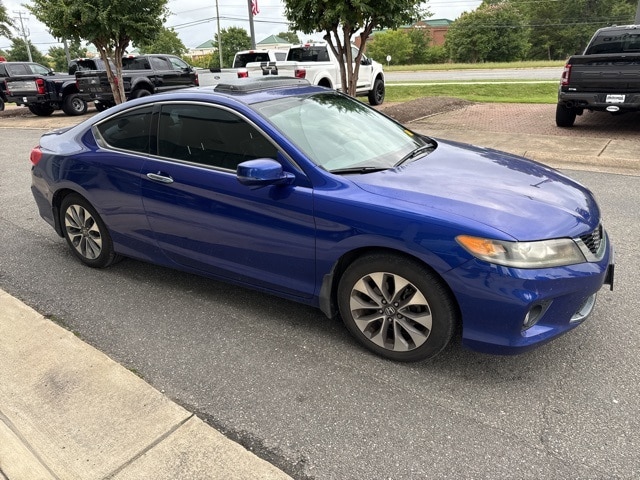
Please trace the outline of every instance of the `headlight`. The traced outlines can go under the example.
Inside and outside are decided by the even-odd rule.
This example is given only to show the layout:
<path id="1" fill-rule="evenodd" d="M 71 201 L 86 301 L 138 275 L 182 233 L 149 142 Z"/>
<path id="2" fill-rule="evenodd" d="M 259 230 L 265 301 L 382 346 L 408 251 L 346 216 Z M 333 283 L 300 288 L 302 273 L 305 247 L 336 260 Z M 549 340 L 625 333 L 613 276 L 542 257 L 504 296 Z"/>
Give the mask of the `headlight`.
<path id="1" fill-rule="evenodd" d="M 569 265 L 586 262 L 586 259 L 575 242 L 568 238 L 529 242 L 512 242 L 461 235 L 455 238 L 458 243 L 476 258 L 495 264 L 518 268 L 542 268 Z"/>

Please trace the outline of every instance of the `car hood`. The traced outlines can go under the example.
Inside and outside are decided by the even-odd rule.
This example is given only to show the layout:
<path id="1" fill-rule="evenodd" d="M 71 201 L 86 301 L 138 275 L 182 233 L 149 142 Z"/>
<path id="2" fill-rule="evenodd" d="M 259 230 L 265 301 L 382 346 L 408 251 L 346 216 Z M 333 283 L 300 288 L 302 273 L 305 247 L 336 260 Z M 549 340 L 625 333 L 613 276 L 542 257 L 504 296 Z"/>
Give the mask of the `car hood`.
<path id="1" fill-rule="evenodd" d="M 397 168 L 381 172 L 349 177 L 361 188 L 370 193 L 422 206 L 469 219 L 501 231 L 517 240 L 521 241 L 582 235 L 595 229 L 599 221 L 599 210 L 591 193 L 584 187 L 555 170 L 538 163 L 503 152 L 458 143 L 439 140 L 438 146 L 432 153 Z"/>

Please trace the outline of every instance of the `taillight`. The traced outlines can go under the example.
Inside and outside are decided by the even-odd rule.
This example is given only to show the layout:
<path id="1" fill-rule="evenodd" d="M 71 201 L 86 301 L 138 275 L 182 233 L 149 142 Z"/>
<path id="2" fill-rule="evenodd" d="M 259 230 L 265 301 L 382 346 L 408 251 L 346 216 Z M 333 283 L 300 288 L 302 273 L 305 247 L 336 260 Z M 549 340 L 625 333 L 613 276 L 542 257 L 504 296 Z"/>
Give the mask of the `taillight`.
<path id="1" fill-rule="evenodd" d="M 561 78 L 561 85 L 564 86 L 568 85 L 570 82 L 570 77 L 572 65 L 570 64 L 566 64 L 563 71 Z"/>
<path id="2" fill-rule="evenodd" d="M 195 73 L 194 84 L 197 86 L 199 86 L 199 77 L 197 72 Z"/>
<path id="3" fill-rule="evenodd" d="M 299 69 L 295 69 L 294 74 L 295 78 L 305 79 L 306 77 L 306 69 L 300 68 Z"/>
<path id="4" fill-rule="evenodd" d="M 238 69 L 237 73 L 237 77 L 240 78 L 248 78 L 249 76 L 248 70 L 246 69 Z"/>
<path id="5" fill-rule="evenodd" d="M 31 150 L 30 155 L 30 160 L 32 164 L 32 165 L 36 166 L 38 164 L 42 157 L 42 152 L 40 146 L 38 145 Z"/>
<path id="6" fill-rule="evenodd" d="M 45 87 L 45 83 L 43 79 L 39 78 L 37 80 L 36 78 L 36 83 L 37 93 L 40 95 L 44 95 L 46 92 Z"/>

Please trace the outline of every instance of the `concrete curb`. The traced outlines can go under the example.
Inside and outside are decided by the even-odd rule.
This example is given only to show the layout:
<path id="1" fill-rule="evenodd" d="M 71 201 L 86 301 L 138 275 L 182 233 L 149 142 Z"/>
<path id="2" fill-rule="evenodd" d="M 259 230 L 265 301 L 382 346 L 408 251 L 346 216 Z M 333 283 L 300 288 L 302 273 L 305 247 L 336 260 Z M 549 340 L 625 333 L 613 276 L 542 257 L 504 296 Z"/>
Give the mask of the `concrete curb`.
<path id="1" fill-rule="evenodd" d="M 282 480 L 292 478 L 224 436 L 160 393 L 134 374 L 0 289 L 0 356 L 2 363 L 0 378 L 0 464 L 0 478 L 33 480 L 106 478 L 113 479 L 248 479 Z"/>

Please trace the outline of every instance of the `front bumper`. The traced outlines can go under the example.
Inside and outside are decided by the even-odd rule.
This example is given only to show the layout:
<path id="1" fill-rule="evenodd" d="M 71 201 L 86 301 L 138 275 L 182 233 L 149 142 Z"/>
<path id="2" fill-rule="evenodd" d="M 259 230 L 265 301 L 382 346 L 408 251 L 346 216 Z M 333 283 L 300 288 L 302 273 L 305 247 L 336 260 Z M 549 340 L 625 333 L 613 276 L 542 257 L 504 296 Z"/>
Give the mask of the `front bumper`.
<path id="1" fill-rule="evenodd" d="M 499 266 L 474 260 L 447 273 L 444 277 L 456 294 L 462 315 L 463 329 L 463 344 L 472 349 L 493 354 L 516 354 L 525 352 L 554 339 L 581 324 L 590 314 L 595 304 L 595 296 L 605 283 L 613 287 L 614 265 L 613 247 L 608 240 L 606 254 L 600 261 L 545 269 L 518 269 Z M 525 326 L 529 315 L 538 315 L 533 325 Z"/>

